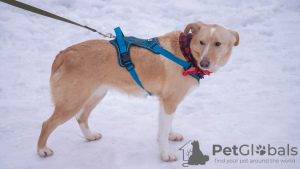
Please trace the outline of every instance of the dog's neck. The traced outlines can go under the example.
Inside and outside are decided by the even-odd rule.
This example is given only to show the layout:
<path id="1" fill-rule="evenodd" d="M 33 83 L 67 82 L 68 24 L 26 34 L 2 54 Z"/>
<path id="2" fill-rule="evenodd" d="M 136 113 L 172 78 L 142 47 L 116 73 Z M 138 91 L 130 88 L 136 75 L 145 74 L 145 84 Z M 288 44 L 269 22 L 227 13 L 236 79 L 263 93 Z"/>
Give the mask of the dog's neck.
<path id="1" fill-rule="evenodd" d="M 179 39 L 178 39 L 181 32 L 182 31 L 174 31 L 169 33 L 168 33 L 165 35 L 158 37 L 158 40 L 162 47 L 170 52 L 177 57 L 182 60 L 186 60 L 183 55 L 180 48 L 179 43 Z"/>
<path id="2" fill-rule="evenodd" d="M 180 31 L 174 31 L 160 37 L 158 37 L 158 40 L 162 47 L 170 52 L 175 56 L 180 59 L 186 61 L 188 61 L 184 56 L 181 50 L 180 46 L 179 37 L 182 32 Z M 204 75 L 209 75 L 210 73 L 209 71 L 200 69 L 198 66 L 196 59 L 193 64 L 192 62 L 191 64 L 194 65 L 184 72 L 183 73 L 184 77 L 185 76 L 191 73 L 198 73 L 200 78 L 204 78 Z"/>

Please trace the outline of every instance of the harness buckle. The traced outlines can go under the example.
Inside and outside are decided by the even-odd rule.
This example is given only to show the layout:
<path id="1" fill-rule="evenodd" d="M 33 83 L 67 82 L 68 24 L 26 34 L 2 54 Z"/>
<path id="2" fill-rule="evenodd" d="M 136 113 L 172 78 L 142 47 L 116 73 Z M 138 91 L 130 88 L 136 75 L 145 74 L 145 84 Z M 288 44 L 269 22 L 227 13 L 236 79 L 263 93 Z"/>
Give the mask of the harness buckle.
<path id="1" fill-rule="evenodd" d="M 134 69 L 135 68 L 132 62 L 131 63 L 130 55 L 129 57 L 128 52 L 124 52 L 126 53 L 122 53 L 121 56 L 124 64 L 127 70 L 130 71 Z"/>
<path id="2" fill-rule="evenodd" d="M 130 71 L 134 69 L 136 67 L 131 63 L 133 62 L 129 61 L 124 63 L 127 70 Z"/>
<path id="3" fill-rule="evenodd" d="M 126 53 L 122 53 L 121 56 L 124 64 L 127 62 L 131 62 L 130 55 L 129 57 L 128 52 L 124 52 Z"/>

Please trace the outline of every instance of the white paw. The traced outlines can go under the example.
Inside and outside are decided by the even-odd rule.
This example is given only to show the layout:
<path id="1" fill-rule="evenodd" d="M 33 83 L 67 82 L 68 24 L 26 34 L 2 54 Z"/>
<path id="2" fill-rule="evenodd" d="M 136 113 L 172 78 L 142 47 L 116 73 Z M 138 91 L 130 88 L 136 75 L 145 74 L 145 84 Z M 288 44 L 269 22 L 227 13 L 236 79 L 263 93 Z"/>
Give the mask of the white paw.
<path id="1" fill-rule="evenodd" d="M 46 157 L 52 155 L 53 153 L 53 151 L 49 148 L 46 146 L 43 148 L 38 150 L 38 154 L 42 157 Z"/>
<path id="2" fill-rule="evenodd" d="M 176 132 L 173 132 L 169 134 L 169 140 L 174 141 L 182 141 L 183 140 L 183 136 L 181 134 Z"/>
<path id="3" fill-rule="evenodd" d="M 100 139 L 102 136 L 100 133 L 93 132 L 93 134 L 92 132 L 90 136 L 86 138 L 87 140 L 92 141 Z"/>
<path id="4" fill-rule="evenodd" d="M 170 152 L 168 153 L 161 154 L 162 160 L 166 161 L 167 162 L 173 161 L 177 161 L 178 159 L 174 153 Z"/>

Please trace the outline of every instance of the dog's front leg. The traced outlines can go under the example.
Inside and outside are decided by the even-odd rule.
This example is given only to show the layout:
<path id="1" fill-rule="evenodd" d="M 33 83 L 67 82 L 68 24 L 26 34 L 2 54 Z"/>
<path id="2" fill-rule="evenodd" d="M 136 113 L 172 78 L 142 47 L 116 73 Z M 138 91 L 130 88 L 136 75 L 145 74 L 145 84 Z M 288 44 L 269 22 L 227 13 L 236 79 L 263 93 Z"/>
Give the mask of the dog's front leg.
<path id="1" fill-rule="evenodd" d="M 174 112 L 170 113 L 165 111 L 173 110 L 168 108 L 169 105 L 166 104 L 161 101 L 160 104 L 159 116 L 158 123 L 158 132 L 157 139 L 161 156 L 164 161 L 177 161 L 177 157 L 172 153 L 169 150 L 168 140 L 170 132 L 171 132 L 173 118 L 174 116 Z"/>

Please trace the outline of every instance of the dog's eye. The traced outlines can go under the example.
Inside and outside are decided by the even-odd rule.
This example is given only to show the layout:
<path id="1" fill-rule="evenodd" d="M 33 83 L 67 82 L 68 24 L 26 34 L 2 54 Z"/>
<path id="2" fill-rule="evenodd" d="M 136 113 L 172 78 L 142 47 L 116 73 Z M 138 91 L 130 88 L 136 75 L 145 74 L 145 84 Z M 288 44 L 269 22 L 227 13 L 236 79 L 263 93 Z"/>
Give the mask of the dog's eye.
<path id="1" fill-rule="evenodd" d="M 201 46 L 202 45 L 205 45 L 204 42 L 200 41 Z"/>
<path id="2" fill-rule="evenodd" d="M 215 44 L 216 46 L 220 46 L 222 44 L 220 42 L 216 42 Z"/>

